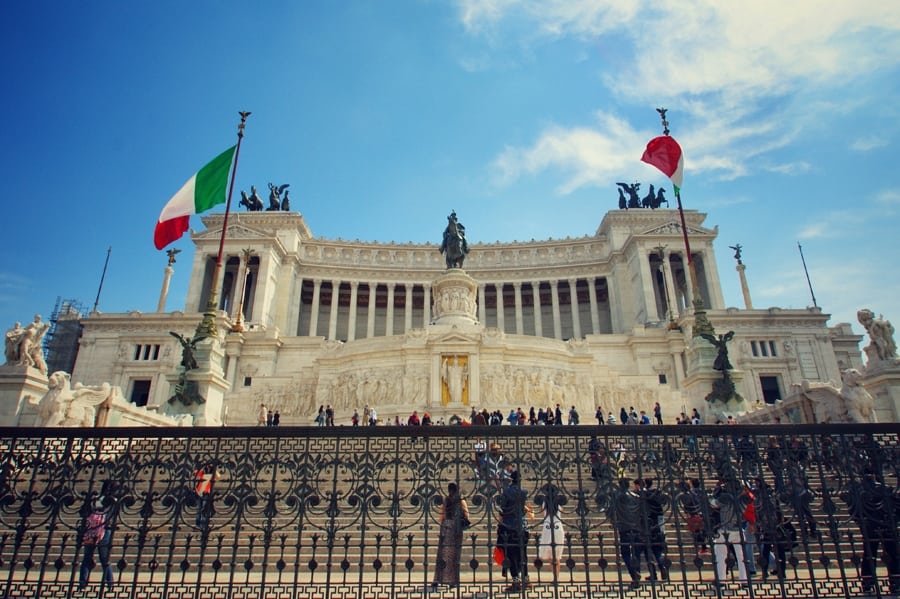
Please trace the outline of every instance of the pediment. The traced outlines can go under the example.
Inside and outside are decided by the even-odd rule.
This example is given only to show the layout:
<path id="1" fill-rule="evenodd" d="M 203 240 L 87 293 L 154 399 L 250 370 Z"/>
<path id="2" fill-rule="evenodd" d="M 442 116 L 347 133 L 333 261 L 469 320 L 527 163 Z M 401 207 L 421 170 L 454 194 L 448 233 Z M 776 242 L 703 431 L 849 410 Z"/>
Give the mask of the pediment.
<path id="1" fill-rule="evenodd" d="M 251 228 L 241 224 L 228 225 L 226 239 L 251 239 L 266 238 L 271 235 L 263 231 Z M 200 232 L 192 232 L 192 238 L 196 240 L 206 240 L 210 239 L 219 240 L 221 233 L 221 229 L 207 229 Z"/>
<path id="2" fill-rule="evenodd" d="M 681 224 L 677 221 L 671 221 L 664 224 L 655 226 L 639 234 L 641 235 L 682 235 L 682 229 Z M 688 235 L 715 235 L 714 231 L 701 227 L 687 225 Z"/>
<path id="3" fill-rule="evenodd" d="M 431 341 L 431 345 L 439 345 L 444 344 L 448 345 L 471 344 L 480 344 L 480 335 L 476 333 L 470 334 L 465 334 L 458 331 L 450 331 L 450 332 L 434 337 Z"/>

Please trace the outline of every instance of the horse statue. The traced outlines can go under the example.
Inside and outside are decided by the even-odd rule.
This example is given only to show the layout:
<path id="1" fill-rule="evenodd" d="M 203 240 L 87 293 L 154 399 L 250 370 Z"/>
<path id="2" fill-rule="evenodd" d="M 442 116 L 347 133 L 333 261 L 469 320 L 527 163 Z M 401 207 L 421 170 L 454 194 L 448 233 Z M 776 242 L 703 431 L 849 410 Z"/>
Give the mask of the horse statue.
<path id="1" fill-rule="evenodd" d="M 657 207 L 654 206 L 655 198 L 655 194 L 654 187 L 651 183 L 647 195 L 643 198 L 641 204 L 642 208 L 649 208 L 653 209 Z"/>
<path id="2" fill-rule="evenodd" d="M 441 253 L 445 255 L 446 264 L 448 269 L 455 268 L 462 268 L 464 260 L 469 251 L 465 235 L 465 226 L 458 222 L 456 212 L 452 211 L 450 216 L 448 216 L 448 224 L 443 234 L 443 240 L 439 249 Z"/>
<path id="3" fill-rule="evenodd" d="M 245 207 L 249 211 L 263 211 L 263 203 L 255 192 L 255 187 L 254 192 L 252 196 L 247 195 L 246 191 L 241 190 L 241 196 L 240 205 Z"/>
<path id="4" fill-rule="evenodd" d="M 290 203 L 288 195 L 289 191 L 290 190 L 285 190 L 284 193 L 284 197 L 282 201 L 281 202 L 281 210 L 284 211 L 290 211 Z"/>
<path id="5" fill-rule="evenodd" d="M 663 202 L 665 203 L 668 209 L 669 205 L 668 200 L 664 196 L 665 188 L 660 187 L 656 195 L 656 197 L 651 207 L 654 208 L 659 208 Z"/>
<path id="6" fill-rule="evenodd" d="M 640 183 L 636 182 L 634 184 L 630 185 L 620 182 L 615 183 L 621 187 L 628 196 L 627 208 L 640 208 L 641 206 L 640 200 L 638 196 L 638 191 L 640 187 Z"/>

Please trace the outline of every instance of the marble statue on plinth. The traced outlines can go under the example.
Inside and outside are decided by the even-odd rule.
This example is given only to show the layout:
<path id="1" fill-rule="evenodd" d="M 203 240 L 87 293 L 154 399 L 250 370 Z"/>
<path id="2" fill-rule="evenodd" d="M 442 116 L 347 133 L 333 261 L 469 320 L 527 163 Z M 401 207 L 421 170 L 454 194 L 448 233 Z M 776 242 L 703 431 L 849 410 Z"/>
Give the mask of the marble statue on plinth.
<path id="1" fill-rule="evenodd" d="M 6 363 L 10 365 L 22 365 L 36 368 L 46 375 L 47 367 L 43 354 L 42 342 L 45 335 L 50 327 L 49 323 L 43 322 L 39 314 L 35 314 L 34 321 L 23 327 L 17 321 L 12 328 L 7 330 L 5 340 L 5 351 Z"/>
<path id="2" fill-rule="evenodd" d="M 875 365 L 881 362 L 891 362 L 897 358 L 897 347 L 893 337 L 895 330 L 889 321 L 880 316 L 876 318 L 874 312 L 869 309 L 862 309 L 857 312 L 858 320 L 866 330 L 870 338 L 870 343 L 864 349 L 870 365 Z"/>

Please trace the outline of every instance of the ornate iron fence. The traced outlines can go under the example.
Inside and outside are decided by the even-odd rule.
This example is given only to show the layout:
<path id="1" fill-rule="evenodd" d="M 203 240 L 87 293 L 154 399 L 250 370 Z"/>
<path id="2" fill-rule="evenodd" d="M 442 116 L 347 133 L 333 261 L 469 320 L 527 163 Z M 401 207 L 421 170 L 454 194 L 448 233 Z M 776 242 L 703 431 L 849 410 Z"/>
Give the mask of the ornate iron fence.
<path id="1" fill-rule="evenodd" d="M 900 586 L 897 527 L 900 424 L 878 425 L 744 427 L 622 426 L 137 429 L 0 429 L 0 573 L 4 597 L 209 597 L 273 598 L 489 597 L 679 597 L 737 595 L 755 597 L 839 597 L 895 594 Z M 503 561 L 495 561 L 500 501 L 512 470 L 518 471 L 528 504 L 536 506 L 536 518 L 522 520 L 527 579 L 514 584 Z M 450 482 L 458 484 L 472 520 L 451 554 L 460 565 L 458 585 L 432 587 L 440 539 L 441 502 Z M 84 546 L 90 513 L 103 512 L 109 534 L 97 548 Z M 561 527 L 544 534 L 542 507 L 557 510 Z M 102 576 L 106 563 L 111 567 L 111 583 Z M 475 455 L 481 439 L 488 455 Z M 550 561 L 561 553 L 558 570 Z M 83 587 L 79 572 L 89 575 Z"/>

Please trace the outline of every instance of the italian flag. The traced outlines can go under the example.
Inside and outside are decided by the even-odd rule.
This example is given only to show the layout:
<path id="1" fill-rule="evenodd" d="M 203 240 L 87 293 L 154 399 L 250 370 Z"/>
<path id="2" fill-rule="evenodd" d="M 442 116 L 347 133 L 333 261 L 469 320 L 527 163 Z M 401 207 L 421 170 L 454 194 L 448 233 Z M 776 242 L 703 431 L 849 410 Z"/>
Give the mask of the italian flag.
<path id="1" fill-rule="evenodd" d="M 641 160 L 656 167 L 671 179 L 676 195 L 682 186 L 683 172 L 683 155 L 681 147 L 676 140 L 668 135 L 663 135 L 649 141 Z"/>
<path id="2" fill-rule="evenodd" d="M 190 178 L 183 186 L 167 203 L 160 214 L 154 233 L 155 247 L 160 250 L 169 244 L 179 239 L 189 229 L 189 219 L 191 215 L 198 214 L 226 201 L 226 190 L 236 146 L 232 146 L 211 161 Z"/>

